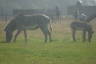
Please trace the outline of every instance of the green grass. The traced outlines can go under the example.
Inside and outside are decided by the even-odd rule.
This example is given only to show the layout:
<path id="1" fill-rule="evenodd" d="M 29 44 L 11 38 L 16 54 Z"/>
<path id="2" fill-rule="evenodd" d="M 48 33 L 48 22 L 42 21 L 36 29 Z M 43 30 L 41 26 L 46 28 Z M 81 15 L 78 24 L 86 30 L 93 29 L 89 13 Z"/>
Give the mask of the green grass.
<path id="1" fill-rule="evenodd" d="M 30 32 L 29 30 L 28 34 L 29 33 L 28 43 L 25 43 L 23 37 L 22 33 L 19 37 L 18 36 L 17 42 L 5 43 L 1 42 L 4 41 L 4 34 L 1 30 L 0 41 L 0 64 L 96 64 L 96 35 L 95 33 L 92 39 L 92 42 L 90 43 L 86 42 L 82 42 L 81 38 L 80 38 L 81 36 L 76 39 L 79 39 L 75 42 L 73 42 L 71 38 L 71 34 L 69 29 L 67 30 L 66 28 L 69 26 L 66 26 L 65 24 L 63 25 L 62 26 L 64 26 L 65 27 L 62 31 L 63 27 L 61 28 L 61 25 L 60 26 L 56 25 L 57 26 L 53 26 L 54 30 L 52 34 L 53 40 L 54 40 L 53 42 L 49 42 L 45 43 L 43 42 L 43 38 L 42 34 L 39 30 Z"/>
<path id="2" fill-rule="evenodd" d="M 21 42 L 21 40 L 17 41 L 19 42 L 13 43 L 9 43 L 11 44 L 5 43 L 0 43 L 0 64 L 96 64 L 96 44 L 95 42 L 88 44 L 88 42 L 84 43 L 77 41 L 79 42 L 66 41 L 68 40 L 64 41 L 60 41 L 45 43 L 38 39 L 36 40 L 31 41 L 26 44 L 26 43 Z"/>

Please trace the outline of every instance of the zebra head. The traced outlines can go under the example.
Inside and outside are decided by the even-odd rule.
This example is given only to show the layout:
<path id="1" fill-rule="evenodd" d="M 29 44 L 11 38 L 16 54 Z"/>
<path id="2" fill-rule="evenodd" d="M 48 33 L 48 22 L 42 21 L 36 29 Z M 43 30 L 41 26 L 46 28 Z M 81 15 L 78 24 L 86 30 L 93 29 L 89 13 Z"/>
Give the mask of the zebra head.
<path id="1" fill-rule="evenodd" d="M 5 28 L 5 30 L 4 28 L 6 38 L 6 42 L 11 42 L 13 34 L 13 32 L 16 28 L 16 25 L 14 21 L 13 23 L 13 20 L 9 22 Z"/>

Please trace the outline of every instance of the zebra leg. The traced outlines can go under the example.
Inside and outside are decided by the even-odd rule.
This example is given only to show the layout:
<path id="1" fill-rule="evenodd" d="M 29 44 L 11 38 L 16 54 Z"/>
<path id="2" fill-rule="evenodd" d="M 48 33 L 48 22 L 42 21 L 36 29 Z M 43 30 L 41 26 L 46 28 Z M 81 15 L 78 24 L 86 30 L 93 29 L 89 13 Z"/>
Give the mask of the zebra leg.
<path id="1" fill-rule="evenodd" d="M 49 36 L 49 41 L 51 42 L 52 41 L 51 34 L 51 33 L 48 29 L 47 27 L 47 33 Z"/>
<path id="2" fill-rule="evenodd" d="M 75 34 L 76 34 L 76 30 L 74 28 L 72 31 L 72 35 L 73 41 L 76 41 Z"/>
<path id="3" fill-rule="evenodd" d="M 13 42 L 16 42 L 17 36 L 20 34 L 21 30 L 18 30 L 16 34 L 15 35 Z"/>
<path id="4" fill-rule="evenodd" d="M 45 27 L 40 27 L 40 28 L 43 33 L 45 37 L 45 41 L 43 42 L 47 42 L 48 36 L 48 30 L 46 29 L 46 25 Z"/>
<path id="5" fill-rule="evenodd" d="M 25 29 L 24 32 L 25 42 L 27 42 L 27 31 Z"/>
<path id="6" fill-rule="evenodd" d="M 83 31 L 83 42 L 86 41 L 86 31 Z"/>
<path id="7" fill-rule="evenodd" d="M 88 32 L 88 42 L 91 42 L 92 34 L 93 33 Z"/>

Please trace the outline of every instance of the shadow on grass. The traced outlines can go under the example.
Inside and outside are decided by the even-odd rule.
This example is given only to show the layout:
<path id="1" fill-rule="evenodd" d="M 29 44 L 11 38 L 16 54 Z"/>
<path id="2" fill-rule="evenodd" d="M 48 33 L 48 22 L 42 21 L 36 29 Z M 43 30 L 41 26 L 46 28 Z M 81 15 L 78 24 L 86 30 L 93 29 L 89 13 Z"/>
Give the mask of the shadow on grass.
<path id="1" fill-rule="evenodd" d="M 8 42 L 5 41 L 0 41 L 0 43 L 8 43 Z M 9 43 L 10 43 L 10 42 Z"/>

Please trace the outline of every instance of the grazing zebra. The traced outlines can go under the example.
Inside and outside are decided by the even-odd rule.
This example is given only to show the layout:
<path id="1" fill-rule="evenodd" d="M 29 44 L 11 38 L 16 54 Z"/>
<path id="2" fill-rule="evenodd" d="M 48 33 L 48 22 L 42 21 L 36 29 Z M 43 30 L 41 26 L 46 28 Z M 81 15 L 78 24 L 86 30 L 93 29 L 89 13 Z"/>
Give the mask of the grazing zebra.
<path id="1" fill-rule="evenodd" d="M 91 25 L 90 25 L 86 23 L 76 22 L 72 22 L 71 25 L 72 33 L 72 37 L 74 41 L 76 41 L 75 34 L 76 34 L 76 30 L 79 30 L 83 31 L 83 41 L 87 40 L 86 39 L 86 33 L 88 33 L 88 41 L 91 42 L 91 40 L 93 32 Z"/>
<path id="2" fill-rule="evenodd" d="M 43 33 L 45 37 L 45 42 L 47 42 L 49 36 L 49 41 L 51 41 L 51 33 L 48 28 L 48 24 L 50 24 L 50 18 L 47 16 L 43 14 L 33 15 L 23 15 L 19 14 L 21 15 L 16 16 L 14 19 L 9 22 L 9 24 L 7 24 L 6 28 L 5 26 L 6 38 L 6 42 L 11 42 L 12 40 L 13 34 L 14 31 L 17 30 L 17 32 L 14 37 L 14 38 L 13 42 L 14 40 L 15 42 L 17 37 L 21 31 L 24 31 L 25 39 L 26 42 L 27 40 L 27 35 L 26 30 L 30 29 L 29 30 L 40 28 Z M 50 27 L 51 29 L 51 26 Z"/>

